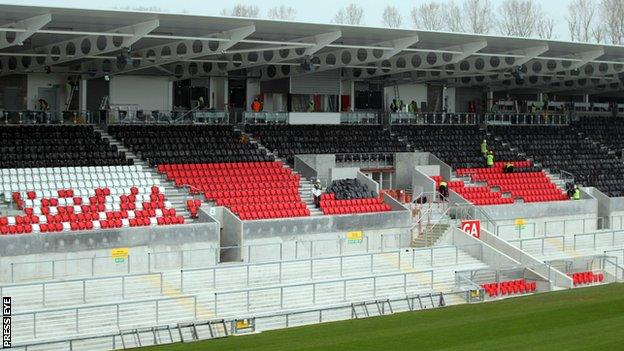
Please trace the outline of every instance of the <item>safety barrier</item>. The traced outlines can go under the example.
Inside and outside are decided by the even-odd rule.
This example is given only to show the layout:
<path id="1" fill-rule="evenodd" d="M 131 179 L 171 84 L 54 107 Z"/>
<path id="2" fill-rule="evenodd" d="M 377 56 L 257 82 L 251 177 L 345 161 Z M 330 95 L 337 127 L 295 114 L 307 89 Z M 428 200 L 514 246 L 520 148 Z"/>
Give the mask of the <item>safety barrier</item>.
<path id="1" fill-rule="evenodd" d="M 219 297 L 223 297 L 229 295 L 244 295 L 246 313 L 251 311 L 251 293 L 258 292 L 262 292 L 261 296 L 256 294 L 256 298 L 262 298 L 266 300 L 261 303 L 254 301 L 257 304 L 261 304 L 265 309 L 269 304 L 273 303 L 281 309 L 284 309 L 284 293 L 286 289 L 304 288 L 309 287 L 312 289 L 311 298 L 313 306 L 317 303 L 317 292 L 320 286 L 326 286 L 332 284 L 342 285 L 342 300 L 347 302 L 348 290 L 348 283 L 353 282 L 359 282 L 363 281 L 372 283 L 372 296 L 377 298 L 377 281 L 383 278 L 402 277 L 402 286 L 404 293 L 407 293 L 408 287 L 407 277 L 425 274 L 429 276 L 427 286 L 432 292 L 434 280 L 434 270 L 423 270 L 413 272 L 382 274 L 384 275 L 375 275 L 319 281 L 307 283 L 292 284 L 264 287 L 239 289 L 227 291 L 219 291 L 214 293 L 214 304 L 213 311 L 217 316 L 219 309 Z M 279 304 L 275 301 L 274 296 L 269 293 L 273 291 L 279 292 Z M 227 305 L 231 305 L 231 301 L 227 301 Z"/>
<path id="2" fill-rule="evenodd" d="M 114 326 L 118 329 L 122 328 L 124 324 L 127 320 L 122 318 L 120 312 L 123 307 L 123 312 L 131 321 L 135 314 L 145 313 L 146 309 L 146 305 L 154 304 L 153 324 L 159 324 L 161 313 L 160 309 L 161 303 L 168 301 L 177 301 L 188 300 L 192 301 L 193 307 L 193 319 L 197 319 L 197 297 L 193 295 L 188 296 L 172 297 L 165 297 L 153 299 L 147 299 L 107 304 L 100 304 L 86 305 L 64 308 L 59 308 L 30 311 L 17 312 L 12 314 L 14 325 L 24 323 L 26 319 L 30 320 L 28 327 L 24 328 L 30 330 L 32 339 L 37 339 L 39 333 L 45 332 L 53 334 L 58 326 L 53 323 L 43 323 L 43 325 L 38 325 L 38 320 L 47 317 L 54 318 L 58 320 L 64 317 L 68 319 L 74 319 L 74 324 L 70 326 L 71 330 L 77 334 L 84 330 L 85 325 L 81 325 L 81 312 L 84 317 L 86 311 L 111 311 L 115 311 L 113 318 L 106 319 L 110 314 L 99 313 L 98 320 L 100 325 L 107 323 Z"/>
<path id="3" fill-rule="evenodd" d="M 532 242 L 539 241 L 541 246 L 541 252 L 540 250 L 541 256 L 545 254 L 546 241 L 555 240 L 561 240 L 561 248 L 565 250 L 566 244 L 566 237 L 562 235 L 557 236 L 539 237 L 522 239 L 508 240 L 506 241 L 509 243 L 519 248 L 520 250 L 525 251 L 525 245 L 524 243 L 528 242 Z M 518 243 L 520 245 L 514 245 L 514 244 Z M 552 246 L 552 243 L 548 244 Z"/>
<path id="4" fill-rule="evenodd" d="M 6 296 L 3 294 L 11 289 L 31 287 L 30 292 L 37 290 L 40 286 L 40 297 L 39 302 L 42 306 L 46 306 L 47 300 L 47 291 L 49 291 L 51 286 L 58 285 L 76 285 L 81 291 L 80 299 L 85 305 L 89 299 L 88 288 L 88 283 L 107 282 L 111 282 L 111 284 L 120 283 L 120 297 L 123 301 L 126 297 L 126 283 L 129 278 L 140 278 L 154 276 L 158 277 L 158 282 L 160 289 L 160 296 L 163 292 L 163 273 L 159 273 L 131 274 L 127 275 L 109 276 L 68 280 L 46 281 L 30 283 L 4 285 L 0 285 L 0 297 Z M 71 298 L 75 298 L 73 294 Z"/>

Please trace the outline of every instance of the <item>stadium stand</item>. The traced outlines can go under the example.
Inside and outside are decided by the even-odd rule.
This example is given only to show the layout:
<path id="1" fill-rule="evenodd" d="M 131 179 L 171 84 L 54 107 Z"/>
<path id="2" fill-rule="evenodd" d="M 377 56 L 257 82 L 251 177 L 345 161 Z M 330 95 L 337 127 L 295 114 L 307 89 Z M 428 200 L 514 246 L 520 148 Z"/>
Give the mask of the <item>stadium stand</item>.
<path id="1" fill-rule="evenodd" d="M 1 169 L 0 187 L 4 194 L 5 201 L 14 203 L 21 213 L 11 216 L 0 217 L 0 233 L 7 234 L 38 233 L 130 227 L 156 225 L 184 224 L 184 217 L 178 215 L 164 194 L 158 179 L 152 179 L 150 174 L 142 171 L 138 166 L 94 166 L 82 167 L 11 169 Z"/>
<path id="2" fill-rule="evenodd" d="M 512 127 L 494 126 L 491 131 L 497 136 L 511 144 L 543 167 L 547 168 L 554 172 L 565 171 L 572 173 L 576 183 L 586 186 L 594 186 L 610 196 L 621 196 L 624 192 L 624 165 L 614 154 L 610 154 L 606 148 L 582 135 L 575 129 L 570 127 L 542 126 L 536 127 L 526 127 L 516 126 Z"/>
<path id="3" fill-rule="evenodd" d="M 273 157 L 266 154 L 265 150 L 258 148 L 257 144 L 246 142 L 241 138 L 242 133 L 227 125 L 114 125 L 108 127 L 108 132 L 124 143 L 123 144 L 144 160 L 148 161 L 151 166 L 166 164 L 219 163 L 230 162 L 247 162 L 274 161 Z"/>
<path id="4" fill-rule="evenodd" d="M 505 295 L 509 296 L 534 292 L 537 290 L 537 284 L 534 282 L 529 282 L 524 279 L 505 281 L 498 283 L 487 283 L 481 285 L 489 297 L 505 296 Z"/>
<path id="5" fill-rule="evenodd" d="M 305 203 L 300 200 L 299 187 L 300 176 L 294 173 L 281 162 L 233 162 L 229 163 L 195 164 L 169 164 L 157 166 L 158 171 L 165 174 L 168 180 L 174 181 L 177 186 L 189 186 L 192 192 L 203 194 L 208 201 L 213 201 L 219 206 L 225 206 L 229 208 L 243 220 L 309 216 L 310 212 Z M 187 203 L 192 214 L 197 206 L 195 202 Z"/>
<path id="6" fill-rule="evenodd" d="M 304 125 L 246 125 L 246 131 L 250 133 L 269 149 L 277 152 L 278 156 L 283 158 L 290 164 L 294 164 L 294 155 L 299 154 L 358 154 L 357 159 L 364 161 L 370 160 L 372 154 L 373 159 L 388 159 L 392 153 L 408 151 L 406 146 L 388 131 L 383 129 L 379 126 L 338 125 L 334 126 Z M 352 160 L 355 155 L 343 156 L 339 160 Z"/>
<path id="7" fill-rule="evenodd" d="M 443 161 L 447 163 L 453 168 L 471 168 L 485 166 L 485 160 L 480 151 L 480 144 L 485 138 L 488 143 L 488 149 L 494 150 L 497 160 L 516 161 L 524 160 L 501 143 L 488 136 L 486 132 L 475 125 L 461 126 L 402 126 L 393 127 L 393 132 L 410 144 L 410 150 L 416 150 L 430 152 L 434 154 Z"/>
<path id="8" fill-rule="evenodd" d="M 581 285 L 585 285 L 597 283 L 602 283 L 604 280 L 604 273 L 596 273 L 589 271 L 584 272 L 580 272 L 571 274 L 572 279 L 575 286 Z"/>
<path id="9" fill-rule="evenodd" d="M 569 199 L 567 195 L 560 189 L 541 171 L 537 171 L 530 161 L 522 161 L 518 162 L 511 162 L 514 166 L 514 173 L 504 173 L 503 169 L 507 162 L 496 162 L 492 168 L 463 168 L 456 171 L 457 175 L 470 175 L 472 182 L 484 182 L 487 189 L 491 190 L 494 186 L 500 190 L 489 194 L 498 194 L 509 193 L 509 198 L 502 199 L 502 203 L 513 203 L 515 199 L 522 199 L 525 203 L 534 202 L 560 201 Z M 456 190 L 460 195 L 464 194 L 472 199 L 475 204 L 482 204 L 490 202 L 488 196 L 482 200 L 477 196 L 472 195 L 477 194 L 488 193 L 484 190 L 480 191 L 473 190 L 473 194 L 469 187 L 461 187 Z M 499 198 L 491 195 L 495 199 Z"/>
<path id="10" fill-rule="evenodd" d="M 327 193 L 321 195 L 320 206 L 323 213 L 327 215 L 340 214 L 349 214 L 373 212 L 383 212 L 392 210 L 389 204 L 384 204 L 382 198 L 376 193 L 368 189 L 366 185 L 361 184 L 358 179 L 341 179 L 339 180 L 334 180 L 327 189 Z"/>
<path id="11" fill-rule="evenodd" d="M 0 131 L 0 168 L 32 168 L 55 167 L 105 166 L 132 165 L 132 160 L 127 159 L 123 153 L 117 151 L 116 147 L 110 145 L 108 140 L 104 139 L 90 126 L 62 126 L 39 125 L 35 126 L 1 126 Z"/>

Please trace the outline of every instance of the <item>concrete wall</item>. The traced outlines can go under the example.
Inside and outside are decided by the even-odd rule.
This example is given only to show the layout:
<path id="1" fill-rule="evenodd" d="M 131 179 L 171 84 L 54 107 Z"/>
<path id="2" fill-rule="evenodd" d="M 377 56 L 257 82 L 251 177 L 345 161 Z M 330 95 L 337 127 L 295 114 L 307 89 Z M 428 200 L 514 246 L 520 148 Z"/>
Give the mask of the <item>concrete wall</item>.
<path id="1" fill-rule="evenodd" d="M 332 168 L 336 168 L 335 155 L 331 154 L 318 154 L 314 155 L 295 155 L 305 162 L 305 164 L 300 164 L 298 169 L 305 168 L 310 168 L 316 171 L 316 177 L 321 180 L 322 184 L 326 186 L 326 185 L 330 183 L 330 171 Z M 298 171 L 296 163 L 295 168 Z"/>
<path id="2" fill-rule="evenodd" d="M 423 152 L 402 152 L 400 153 L 395 153 L 395 172 L 393 178 L 393 188 L 398 189 L 406 189 L 412 186 L 412 173 L 417 165 L 428 165 L 428 157 L 429 153 Z"/>
<path id="3" fill-rule="evenodd" d="M 295 125 L 308 124 L 329 124 L 333 125 L 340 124 L 340 118 L 341 114 L 334 112 L 314 112 L 310 113 L 306 112 L 289 112 L 288 123 Z"/>
<path id="4" fill-rule="evenodd" d="M 436 156 L 435 155 L 430 153 L 429 156 L 429 164 L 432 165 L 437 165 L 440 167 L 440 171 L 439 175 L 443 177 L 445 180 L 450 181 L 452 172 L 452 168 L 447 164 L 445 163 Z"/>
<path id="5" fill-rule="evenodd" d="M 218 110 L 224 110 L 228 100 L 228 94 L 227 83 L 228 81 L 226 77 L 219 77 L 212 76 L 210 79 L 210 87 L 209 89 L 210 93 L 210 97 L 209 106 Z"/>
<path id="6" fill-rule="evenodd" d="M 329 169 L 329 181 L 331 182 L 335 180 L 346 179 L 354 179 L 356 178 L 359 171 L 359 168 L 355 167 L 334 167 Z"/>
<path id="7" fill-rule="evenodd" d="M 583 219 L 596 219 L 598 209 L 596 199 L 586 199 L 588 200 L 570 201 L 544 202 L 540 203 L 522 203 L 506 205 L 486 206 L 480 206 L 496 224 L 499 228 L 498 231 L 499 235 L 504 235 L 517 233 L 515 226 L 516 219 L 523 219 L 535 230 L 534 234 L 540 236 L 546 234 L 554 235 L 557 234 L 562 234 L 565 229 L 567 233 L 589 231 L 593 231 L 597 229 L 596 221 L 591 221 L 585 224 L 585 228 L 583 230 Z M 564 221 L 566 221 L 566 228 L 564 228 Z"/>
<path id="8" fill-rule="evenodd" d="M 12 262 L 15 267 L 15 275 L 23 275 L 30 278 L 39 277 L 46 277 L 51 274 L 49 265 L 45 264 L 33 265 L 25 265 L 19 263 L 52 260 L 59 260 L 98 257 L 104 257 L 94 261 L 95 267 L 72 267 L 56 266 L 57 274 L 61 276 L 63 271 L 71 271 L 84 270 L 86 275 L 93 268 L 95 272 L 114 273 L 121 269 L 121 273 L 127 272 L 127 262 L 122 265 L 116 265 L 113 259 L 107 259 L 110 255 L 110 250 L 114 248 L 129 248 L 131 261 L 131 272 L 147 272 L 148 253 L 158 252 L 163 253 L 213 248 L 219 248 L 219 225 L 216 221 L 207 223 L 196 223 L 173 227 L 153 227 L 131 228 L 82 232 L 60 233 L 52 235 L 48 234 L 38 234 L 6 236 L 0 237 L 0 281 L 8 281 Z M 166 263 L 168 259 L 161 255 L 152 255 L 152 259 L 161 258 L 161 265 Z M 210 252 L 210 259 L 206 258 L 206 262 L 214 262 L 214 250 L 206 250 Z M 172 257 L 169 257 L 171 264 L 179 262 Z M 86 263 L 69 262 L 68 266 Z M 157 262 L 152 261 L 152 267 L 156 267 Z"/>
<path id="9" fill-rule="evenodd" d="M 496 249 L 497 250 L 512 258 L 523 266 L 531 269 L 545 278 L 547 278 L 556 286 L 566 288 L 572 288 L 573 284 L 572 279 L 563 273 L 553 268 L 546 265 L 541 261 L 529 254 L 510 244 L 509 243 L 484 229 L 481 230 L 480 240 Z"/>
<path id="10" fill-rule="evenodd" d="M 356 177 L 362 184 L 367 186 L 369 190 L 374 191 L 376 192 L 374 193 L 379 193 L 380 185 L 375 181 L 374 180 L 358 170 L 356 172 Z"/>
<path id="11" fill-rule="evenodd" d="M 412 188 L 412 192 L 413 196 L 417 196 L 419 194 L 423 192 L 428 193 L 435 193 L 437 189 L 436 188 L 436 182 L 429 177 L 432 175 L 439 175 L 439 166 L 416 166 L 413 173 Z"/>
<path id="12" fill-rule="evenodd" d="M 253 245 L 275 243 L 293 243 L 297 241 L 323 240 L 341 237 L 346 237 L 346 232 L 357 231 L 362 231 L 369 239 L 368 245 L 380 245 L 382 236 L 392 236 L 397 233 L 398 237 L 409 241 L 409 233 L 411 226 L 411 219 L 409 210 L 399 210 L 390 212 L 333 216 L 318 216 L 273 220 L 247 221 L 243 222 L 243 245 Z M 271 255 L 274 253 L 257 251 L 256 255 Z M 336 242 L 328 242 L 327 245 L 334 247 Z M 316 250 L 323 250 L 322 246 L 318 246 Z M 391 202 L 391 206 L 398 205 Z M 325 249 L 330 250 L 330 246 Z"/>
<path id="13" fill-rule="evenodd" d="M 148 112 L 153 110 L 168 111 L 172 110 L 173 104 L 173 89 L 171 83 L 167 77 L 129 76 L 123 76 L 112 76 L 110 79 L 110 93 L 109 100 L 111 105 L 138 105 L 138 109 Z"/>
<path id="14" fill-rule="evenodd" d="M 65 84 L 67 81 L 67 75 L 63 74 L 55 74 L 33 73 L 27 75 L 27 109 L 38 109 L 38 104 L 39 88 L 57 88 L 57 97 L 56 106 L 58 111 L 65 110 L 65 106 L 64 106 L 66 98 Z"/>

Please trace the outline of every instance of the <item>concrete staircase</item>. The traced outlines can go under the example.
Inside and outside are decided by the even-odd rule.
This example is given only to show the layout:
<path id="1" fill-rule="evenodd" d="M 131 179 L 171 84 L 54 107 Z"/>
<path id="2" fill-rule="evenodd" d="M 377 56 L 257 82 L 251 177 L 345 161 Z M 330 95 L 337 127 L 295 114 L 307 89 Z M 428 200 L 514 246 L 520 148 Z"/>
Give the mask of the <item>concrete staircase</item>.
<path id="1" fill-rule="evenodd" d="M 185 218 L 185 223 L 191 223 L 193 220 L 190 215 L 186 206 L 186 200 L 193 198 L 185 189 L 176 188 L 172 182 L 168 181 L 164 175 L 158 172 L 146 162 L 142 160 L 139 156 L 135 154 L 129 149 L 119 140 L 107 133 L 106 130 L 99 126 L 94 126 L 94 130 L 100 133 L 103 138 L 108 139 L 110 144 L 116 146 L 119 151 L 124 152 L 127 158 L 133 160 L 134 164 L 140 166 L 144 172 L 151 174 L 152 178 L 160 180 L 160 184 L 164 189 L 166 199 L 171 202 L 177 213 Z"/>
<path id="2" fill-rule="evenodd" d="M 449 229 L 452 226 L 449 224 L 443 224 L 440 223 L 436 224 L 430 224 L 426 225 L 422 233 L 412 240 L 412 247 L 425 247 L 434 246 L 440 239 Z"/>

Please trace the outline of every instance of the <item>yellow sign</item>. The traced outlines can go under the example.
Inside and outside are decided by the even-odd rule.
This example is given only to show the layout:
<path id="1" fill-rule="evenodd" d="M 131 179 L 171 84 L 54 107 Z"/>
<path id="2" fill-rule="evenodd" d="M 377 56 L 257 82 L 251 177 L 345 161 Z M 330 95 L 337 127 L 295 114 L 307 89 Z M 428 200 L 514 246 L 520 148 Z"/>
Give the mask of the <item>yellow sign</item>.
<path id="1" fill-rule="evenodd" d="M 236 323 L 236 329 L 246 329 L 251 327 L 250 323 L 248 319 L 245 319 L 241 320 L 237 320 Z"/>
<path id="2" fill-rule="evenodd" d="M 363 233 L 362 231 L 353 231 L 351 232 L 347 232 L 347 239 L 348 243 L 362 243 Z"/>
<path id="3" fill-rule="evenodd" d="M 127 248 L 116 248 L 111 250 L 111 257 L 115 259 L 124 259 L 128 258 L 129 254 L 129 249 Z"/>
<path id="4" fill-rule="evenodd" d="M 518 229 L 524 229 L 526 224 L 526 223 L 525 219 L 520 218 L 515 220 L 515 225 L 517 228 Z"/>

